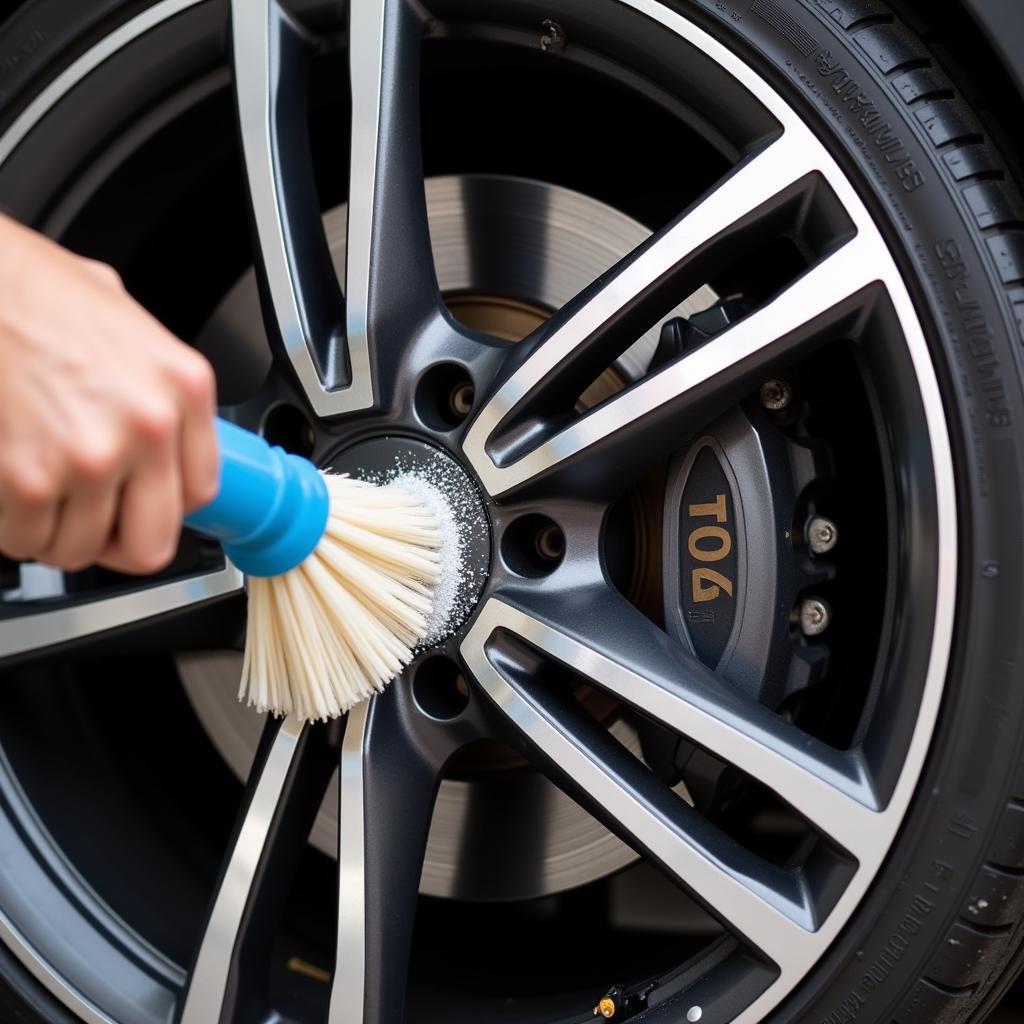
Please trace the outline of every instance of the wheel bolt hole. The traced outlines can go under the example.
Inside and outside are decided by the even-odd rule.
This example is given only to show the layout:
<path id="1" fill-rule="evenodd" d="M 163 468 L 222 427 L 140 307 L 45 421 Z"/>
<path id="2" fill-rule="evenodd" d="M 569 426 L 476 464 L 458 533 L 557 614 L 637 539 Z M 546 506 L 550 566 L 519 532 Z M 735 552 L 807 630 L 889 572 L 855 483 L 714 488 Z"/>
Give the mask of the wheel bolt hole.
<path id="1" fill-rule="evenodd" d="M 264 419 L 262 431 L 265 440 L 284 449 L 285 451 L 305 457 L 312 455 L 316 444 L 316 432 L 307 417 L 295 406 L 288 404 L 281 404 L 272 408 Z"/>
<path id="2" fill-rule="evenodd" d="M 565 550 L 565 540 L 561 531 L 554 523 L 541 528 L 536 535 L 535 540 L 536 553 L 541 560 L 555 564 L 561 561 Z"/>
<path id="3" fill-rule="evenodd" d="M 538 514 L 527 514 L 516 519 L 507 529 L 502 539 L 501 550 L 506 565 L 514 572 L 522 576 L 537 577 L 549 574 L 559 565 L 564 557 L 566 545 L 564 534 L 559 526 L 546 516 Z"/>
<path id="4" fill-rule="evenodd" d="M 470 381 L 461 381 L 454 386 L 449 395 L 449 408 L 453 416 L 463 419 L 468 416 L 472 409 L 475 395 L 475 389 Z"/>
<path id="5" fill-rule="evenodd" d="M 420 381 L 416 396 L 416 409 L 423 422 L 432 429 L 446 431 L 458 426 L 467 418 L 472 411 L 475 398 L 475 388 L 464 368 L 455 364 L 440 364 L 430 369 Z"/>
<path id="6" fill-rule="evenodd" d="M 433 655 L 426 658 L 415 667 L 412 684 L 414 699 L 421 710 L 433 719 L 450 720 L 459 716 L 469 704 L 469 687 L 460 667 L 455 661 L 443 655 Z"/>

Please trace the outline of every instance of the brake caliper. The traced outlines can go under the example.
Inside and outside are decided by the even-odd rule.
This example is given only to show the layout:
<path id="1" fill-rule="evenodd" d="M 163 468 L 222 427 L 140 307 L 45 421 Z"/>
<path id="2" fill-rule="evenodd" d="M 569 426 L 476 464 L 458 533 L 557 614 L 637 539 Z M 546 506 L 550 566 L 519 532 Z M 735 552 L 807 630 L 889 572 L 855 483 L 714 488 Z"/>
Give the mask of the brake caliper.
<path id="1" fill-rule="evenodd" d="M 823 520 L 815 515 L 815 495 L 834 473 L 828 445 L 801 429 L 799 408 L 785 381 L 771 381 L 752 399 L 723 416 L 681 450 L 668 467 L 663 518 L 664 537 L 663 580 L 665 628 L 721 677 L 773 709 L 821 679 L 828 667 L 827 604 L 813 596 L 815 587 L 834 578 L 834 568 L 824 549 Z M 667 359 L 693 349 L 743 314 L 734 304 L 722 303 L 686 321 L 674 320 L 664 327 L 657 359 Z M 670 754 L 662 742 L 651 746 L 652 767 L 666 774 L 683 773 L 692 790 L 700 790 L 700 752 L 682 740 Z M 812 554 L 808 527 L 813 523 L 818 539 Z"/>

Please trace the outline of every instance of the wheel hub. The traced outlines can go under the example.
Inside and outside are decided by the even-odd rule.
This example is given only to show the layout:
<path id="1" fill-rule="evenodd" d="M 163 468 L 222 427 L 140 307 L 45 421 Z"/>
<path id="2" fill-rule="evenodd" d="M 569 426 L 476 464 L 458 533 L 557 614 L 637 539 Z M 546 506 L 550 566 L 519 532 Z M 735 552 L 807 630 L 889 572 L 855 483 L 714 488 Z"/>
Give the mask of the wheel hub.
<path id="1" fill-rule="evenodd" d="M 342 448 L 324 462 L 328 471 L 380 483 L 410 477 L 422 482 L 438 493 L 451 513 L 451 518 L 440 525 L 454 535 L 445 538 L 445 545 L 454 545 L 453 555 L 442 559 L 442 575 L 435 598 L 439 616 L 430 622 L 425 646 L 441 644 L 459 628 L 475 607 L 487 578 L 490 559 L 490 524 L 481 496 L 462 467 L 441 448 L 418 439 L 389 436 L 379 436 Z"/>

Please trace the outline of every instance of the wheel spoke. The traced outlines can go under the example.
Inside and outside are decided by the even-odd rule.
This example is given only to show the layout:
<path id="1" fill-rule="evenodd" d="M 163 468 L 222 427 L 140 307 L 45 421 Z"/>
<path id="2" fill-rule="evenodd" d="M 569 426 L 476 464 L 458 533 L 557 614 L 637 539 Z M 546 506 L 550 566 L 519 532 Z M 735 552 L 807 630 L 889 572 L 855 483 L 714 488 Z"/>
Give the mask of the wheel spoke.
<path id="1" fill-rule="evenodd" d="M 554 663 L 660 721 L 773 790 L 821 834 L 856 858 L 871 847 L 879 812 L 858 755 L 831 749 L 727 685 L 614 592 L 597 585 L 533 600 L 531 615 L 496 597 L 488 602 L 464 641 L 461 652 L 471 672 L 530 749 L 561 783 L 636 849 L 653 859 L 785 970 L 799 964 L 810 935 L 821 924 L 816 895 L 791 873 L 774 867 L 721 834 L 622 747 L 569 694 L 537 674 L 544 662 Z"/>
<path id="2" fill-rule="evenodd" d="M 496 630 L 505 630 L 545 656 L 668 726 L 771 789 L 822 834 L 857 858 L 870 837 L 879 810 L 860 758 L 855 753 L 838 751 L 820 742 L 729 685 L 612 590 L 597 586 L 547 600 L 535 599 L 531 615 L 497 599 L 491 600 L 466 640 L 477 663 L 486 653 L 487 636 Z"/>
<path id="3" fill-rule="evenodd" d="M 276 0 L 232 0 L 232 42 L 236 97 L 242 147 L 258 252 L 257 263 L 268 335 L 280 345 L 315 413 L 329 415 L 372 407 L 374 398 L 365 333 L 344 339 L 345 306 L 324 233 L 314 179 L 308 135 L 307 79 L 311 45 Z"/>
<path id="4" fill-rule="evenodd" d="M 605 366 L 646 327 L 669 297 L 687 293 L 707 274 L 706 255 L 713 251 L 722 262 L 748 241 L 748 235 L 780 209 L 810 196 L 821 183 L 809 158 L 785 137 L 739 168 L 694 207 L 639 248 L 524 343 L 525 356 L 483 408 L 469 429 L 463 448 L 493 497 L 557 472 L 570 470 L 573 487 L 621 486 L 684 437 L 756 385 L 772 364 L 793 356 L 799 347 L 820 341 L 851 324 L 866 302 L 874 270 L 860 239 L 835 238 L 835 248 L 769 302 L 717 336 L 585 414 L 572 418 L 557 403 Z"/>
<path id="5" fill-rule="evenodd" d="M 266 989 L 272 941 L 294 872 L 308 837 L 334 762 L 322 732 L 317 735 L 293 717 L 281 722 L 270 721 L 249 778 L 245 803 L 213 903 L 182 1006 L 179 1024 L 206 1024 L 235 1021 L 261 1001 L 264 1011 L 269 1005 Z"/>
<path id="6" fill-rule="evenodd" d="M 519 662 L 515 650 L 507 647 L 505 637 L 526 626 L 511 607 L 492 599 L 463 643 L 463 656 L 474 676 L 520 736 L 527 753 L 536 756 L 560 784 L 639 852 L 650 858 L 786 972 L 802 961 L 818 923 L 814 906 L 802 882 L 795 875 L 767 863 L 721 833 L 626 750 L 569 695 L 531 679 L 537 666 Z"/>
<path id="7" fill-rule="evenodd" d="M 315 413 L 326 416 L 366 409 L 388 399 L 388 374 L 411 331 L 432 314 L 441 316 L 427 223 L 419 138 L 419 57 L 423 21 L 410 0 L 372 0 L 350 4 L 349 44 L 352 109 L 349 211 L 344 300 L 323 230 L 312 166 L 308 134 L 307 79 L 313 44 L 275 0 L 232 0 L 234 70 L 241 136 L 259 254 L 258 262 L 269 332 L 281 345 Z"/>
<path id="8" fill-rule="evenodd" d="M 428 227 L 420 142 L 419 89 L 420 52 L 423 32 L 422 13 L 411 0 L 363 0 L 349 4 L 350 73 L 352 86 L 352 124 L 346 268 L 347 328 L 350 343 L 375 352 L 380 389 L 389 383 L 384 379 L 411 332 L 430 316 L 439 316 L 441 308 Z"/>
<path id="9" fill-rule="evenodd" d="M 44 610 L 0 619 L 0 658 L 48 653 L 57 644 L 100 639 L 108 631 L 142 627 L 157 617 L 172 613 L 205 610 L 209 602 L 241 594 L 243 576 L 229 563 L 217 571 L 167 582 L 132 587 L 129 591 L 89 599 L 70 595 L 69 602 Z"/>
<path id="10" fill-rule="evenodd" d="M 452 729 L 436 728 L 413 707 L 407 686 L 392 685 L 385 694 L 350 711 L 342 748 L 339 808 L 339 890 L 337 955 L 330 1002 L 329 1024 L 389 1024 L 402 1019 L 409 953 L 425 847 L 440 774 L 457 741 Z"/>

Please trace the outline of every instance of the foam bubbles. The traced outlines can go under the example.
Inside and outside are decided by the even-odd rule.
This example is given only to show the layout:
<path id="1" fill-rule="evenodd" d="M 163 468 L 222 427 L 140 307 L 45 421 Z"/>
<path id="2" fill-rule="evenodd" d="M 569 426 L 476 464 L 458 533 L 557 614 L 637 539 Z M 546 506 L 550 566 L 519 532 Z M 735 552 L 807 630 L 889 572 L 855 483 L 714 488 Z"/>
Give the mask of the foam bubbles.
<path id="1" fill-rule="evenodd" d="M 487 575 L 486 571 L 467 556 L 472 539 L 488 532 L 489 526 L 480 498 L 465 471 L 452 459 L 438 450 L 425 459 L 408 460 L 396 455 L 393 468 L 383 473 L 359 474 L 364 478 L 384 486 L 401 487 L 416 497 L 434 514 L 441 528 L 440 574 L 432 596 L 432 610 L 426 625 L 421 647 L 435 646 L 449 636 L 469 615 Z"/>

